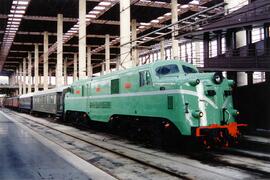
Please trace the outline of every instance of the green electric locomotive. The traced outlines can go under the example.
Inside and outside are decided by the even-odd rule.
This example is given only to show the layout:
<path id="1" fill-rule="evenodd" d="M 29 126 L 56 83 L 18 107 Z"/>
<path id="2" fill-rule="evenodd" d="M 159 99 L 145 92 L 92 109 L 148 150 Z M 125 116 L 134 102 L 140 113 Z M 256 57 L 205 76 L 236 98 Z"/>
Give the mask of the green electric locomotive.
<path id="1" fill-rule="evenodd" d="M 235 119 L 239 111 L 233 108 L 232 97 L 232 87 L 235 81 L 226 79 L 220 73 L 200 73 L 196 67 L 186 62 L 174 60 L 166 60 L 144 65 L 137 67 L 111 73 L 103 76 L 77 81 L 72 84 L 65 97 L 65 117 L 75 119 L 79 121 L 84 118 L 93 121 L 116 123 L 127 119 L 129 123 L 141 121 L 145 125 L 147 121 L 149 126 L 159 124 L 161 128 L 168 129 L 176 129 L 182 136 L 193 136 L 205 139 L 211 139 L 228 144 L 228 140 L 233 140 L 239 136 L 239 127 L 245 125 L 241 124 L 237 124 Z"/>

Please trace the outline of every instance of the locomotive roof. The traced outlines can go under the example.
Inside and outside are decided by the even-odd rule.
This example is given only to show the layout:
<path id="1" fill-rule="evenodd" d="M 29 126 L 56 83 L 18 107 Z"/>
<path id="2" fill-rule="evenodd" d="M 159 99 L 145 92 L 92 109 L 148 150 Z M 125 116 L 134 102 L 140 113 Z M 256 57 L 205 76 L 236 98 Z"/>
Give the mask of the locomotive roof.
<path id="1" fill-rule="evenodd" d="M 68 88 L 70 86 L 62 86 L 62 87 L 50 89 L 45 91 L 40 91 L 32 93 L 30 93 L 19 96 L 21 98 L 26 98 L 39 95 L 50 94 L 48 93 L 62 92 L 63 90 Z"/>
<path id="2" fill-rule="evenodd" d="M 35 94 L 33 93 L 29 93 L 27 94 L 21 95 L 20 98 L 26 98 L 31 97 Z"/>
<path id="3" fill-rule="evenodd" d="M 165 65 L 169 64 L 173 64 L 186 65 L 191 67 L 195 67 L 196 68 L 195 66 L 182 60 L 159 60 L 152 63 L 146 64 L 140 66 L 134 67 L 128 69 L 116 71 L 110 73 L 102 76 L 92 78 L 94 79 L 104 77 L 108 77 L 114 75 L 116 75 L 124 73 L 129 72 L 140 69 L 148 68 Z"/>
<path id="4" fill-rule="evenodd" d="M 135 70 L 142 69 L 149 67 L 156 66 L 161 66 L 163 65 L 175 63 L 176 64 L 185 65 L 196 68 L 197 69 L 195 66 L 182 60 L 159 60 L 152 63 L 146 64 L 140 66 L 134 67 L 128 69 L 116 71 L 112 72 L 102 76 L 95 77 L 79 80 L 76 81 L 72 84 L 78 84 L 86 82 L 92 79 L 93 80 L 94 80 L 102 78 L 111 77 L 109 76 L 117 75 L 128 72 L 131 72 Z"/>
<path id="5" fill-rule="evenodd" d="M 19 96 L 15 96 L 11 97 L 6 97 L 6 99 L 15 99 L 21 97 Z"/>
<path id="6" fill-rule="evenodd" d="M 52 93 L 61 92 L 65 89 L 66 89 L 70 86 L 63 86 L 61 87 L 55 88 L 44 91 L 40 91 L 33 93 L 33 96 L 42 95 Z"/>

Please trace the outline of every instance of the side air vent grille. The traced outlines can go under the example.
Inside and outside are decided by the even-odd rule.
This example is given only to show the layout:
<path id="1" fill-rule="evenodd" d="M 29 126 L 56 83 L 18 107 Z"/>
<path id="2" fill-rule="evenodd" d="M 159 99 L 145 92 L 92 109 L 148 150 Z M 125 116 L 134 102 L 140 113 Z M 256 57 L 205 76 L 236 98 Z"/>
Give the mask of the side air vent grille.
<path id="1" fill-rule="evenodd" d="M 167 99 L 168 105 L 168 109 L 173 109 L 173 96 L 168 96 Z"/>

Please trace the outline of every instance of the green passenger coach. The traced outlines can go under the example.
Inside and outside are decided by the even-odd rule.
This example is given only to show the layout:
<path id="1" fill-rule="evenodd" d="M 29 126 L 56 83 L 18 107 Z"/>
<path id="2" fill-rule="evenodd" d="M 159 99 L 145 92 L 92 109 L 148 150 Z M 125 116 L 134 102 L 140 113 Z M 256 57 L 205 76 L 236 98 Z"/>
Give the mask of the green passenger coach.
<path id="1" fill-rule="evenodd" d="M 144 65 L 137 67 L 115 72 L 102 76 L 89 79 L 81 80 L 74 82 L 65 96 L 65 117 L 79 120 L 86 117 L 92 121 L 108 122 L 115 121 L 119 119 L 131 119 L 143 121 L 148 121 L 162 123 L 164 128 L 172 128 L 177 129 L 181 135 L 203 137 L 208 138 L 214 135 L 219 139 L 221 138 L 226 139 L 226 143 L 231 139 L 237 138 L 239 134 L 239 126 L 245 126 L 242 124 L 236 124 L 235 118 L 239 112 L 234 109 L 232 101 L 232 87 L 234 82 L 225 78 L 220 73 L 200 73 L 196 67 L 186 62 L 174 60 L 166 60 Z"/>

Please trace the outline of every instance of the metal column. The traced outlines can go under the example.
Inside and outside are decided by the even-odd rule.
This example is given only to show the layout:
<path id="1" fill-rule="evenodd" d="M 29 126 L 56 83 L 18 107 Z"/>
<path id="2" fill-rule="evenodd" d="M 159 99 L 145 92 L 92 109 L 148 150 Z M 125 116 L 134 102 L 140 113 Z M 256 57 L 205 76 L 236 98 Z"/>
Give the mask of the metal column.
<path id="1" fill-rule="evenodd" d="M 218 56 L 222 55 L 222 31 L 216 31 L 215 34 L 216 32 L 217 42 L 217 54 Z"/>
<path id="2" fill-rule="evenodd" d="M 28 93 L 31 93 L 32 91 L 31 79 L 32 77 L 32 61 L 31 52 L 28 52 Z"/>
<path id="3" fill-rule="evenodd" d="M 204 60 L 210 59 L 209 58 L 209 33 L 207 32 L 208 33 L 204 33 L 203 40 L 203 47 L 204 51 L 203 52 L 204 56 Z"/>
<path id="4" fill-rule="evenodd" d="M 172 34 L 172 58 L 175 59 L 179 59 L 179 47 L 178 40 L 176 38 L 178 35 L 178 33 L 176 29 L 178 29 L 178 25 L 174 25 L 173 28 L 174 32 Z M 178 10 L 177 6 L 178 6 L 177 0 L 171 0 L 171 12 L 172 16 L 171 23 L 173 24 L 177 22 L 178 20 L 178 13 L 177 9 Z"/>
<path id="5" fill-rule="evenodd" d="M 26 58 L 23 58 L 23 94 L 26 94 Z"/>
<path id="6" fill-rule="evenodd" d="M 44 84 L 43 88 L 44 86 L 44 90 L 48 90 L 48 62 L 49 64 L 48 59 L 48 32 L 44 32 L 44 45 L 43 43 L 44 50 L 43 59 L 44 57 L 43 68 L 44 82 L 43 86 Z"/>
<path id="7" fill-rule="evenodd" d="M 63 16 L 62 14 L 58 14 L 57 19 L 57 56 L 56 79 L 56 87 L 61 87 L 63 84 Z"/>
<path id="8" fill-rule="evenodd" d="M 35 48 L 34 59 L 34 67 L 35 71 L 34 69 L 35 83 L 34 82 L 35 86 L 34 84 L 35 87 L 35 92 L 39 91 L 38 90 L 39 83 L 38 82 L 39 78 L 38 80 L 39 72 L 39 55 L 38 44 L 35 44 Z"/>
<path id="9" fill-rule="evenodd" d="M 161 60 L 165 60 L 166 59 L 165 56 L 165 43 L 163 38 L 160 43 L 160 50 L 161 56 Z"/>
<path id="10" fill-rule="evenodd" d="M 253 72 L 247 72 L 247 77 L 248 85 L 252 85 L 253 83 Z"/>
<path id="11" fill-rule="evenodd" d="M 136 19 L 132 19 L 131 25 L 132 37 L 132 44 L 131 42 L 132 48 L 132 63 L 133 67 L 137 66 L 139 64 L 138 57 L 138 53 L 136 45 L 137 45 L 136 38 L 137 40 L 137 24 Z"/>
<path id="12" fill-rule="evenodd" d="M 87 75 L 88 77 L 92 77 L 92 73 L 93 73 L 92 69 L 91 54 L 91 48 L 89 47 L 87 47 Z"/>
<path id="13" fill-rule="evenodd" d="M 22 95 L 22 65 L 20 62 L 19 67 L 19 95 Z"/>
<path id="14" fill-rule="evenodd" d="M 67 58 L 65 58 L 64 61 L 64 85 L 67 85 L 68 84 L 67 71 Z"/>
<path id="15" fill-rule="evenodd" d="M 77 68 L 78 61 L 78 57 L 77 53 L 74 53 L 74 66 L 73 77 L 73 81 L 76 81 L 78 78 L 78 66 Z"/>
<path id="16" fill-rule="evenodd" d="M 110 38 L 109 34 L 106 34 L 105 37 L 105 57 L 106 69 L 105 67 L 106 71 L 106 74 L 110 72 Z"/>
<path id="17" fill-rule="evenodd" d="M 130 26 L 130 0 L 120 0 L 120 65 L 121 63 L 123 67 L 126 68 L 132 67 L 132 64 L 130 52 L 131 47 L 130 42 L 130 33 L 131 35 Z"/>
<path id="18" fill-rule="evenodd" d="M 52 85 L 52 69 L 49 69 L 49 85 Z"/>
<path id="19" fill-rule="evenodd" d="M 86 0 L 79 0 L 79 79 L 87 78 L 86 77 Z"/>

